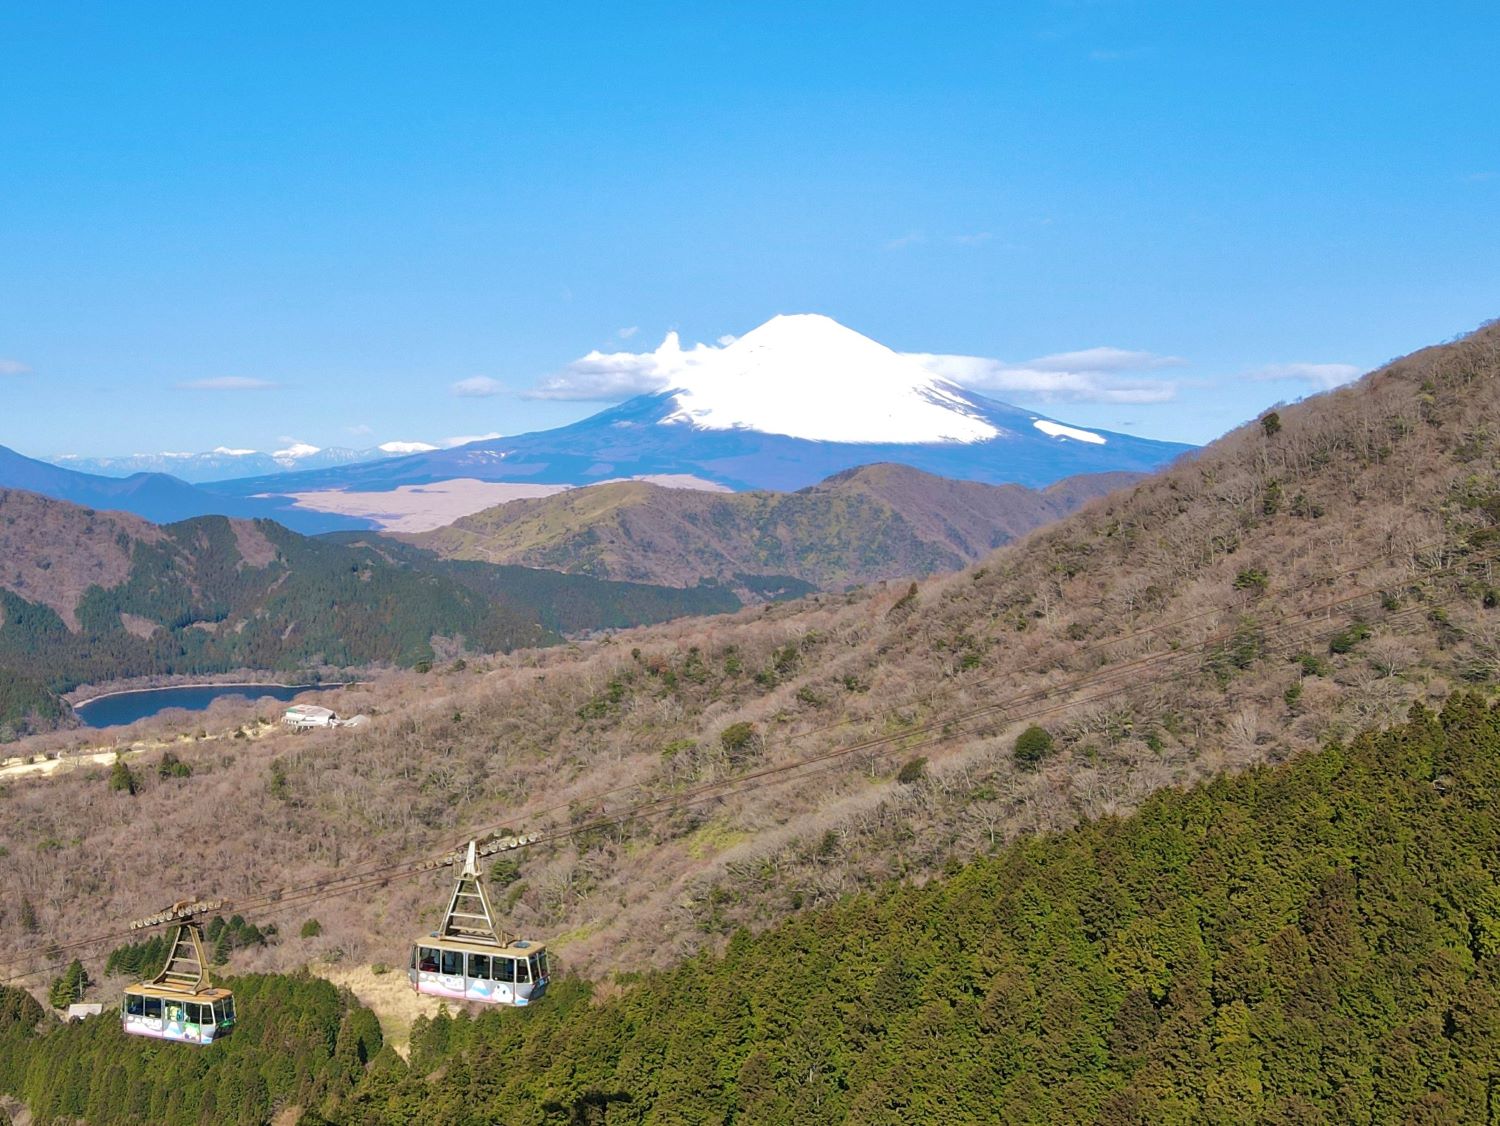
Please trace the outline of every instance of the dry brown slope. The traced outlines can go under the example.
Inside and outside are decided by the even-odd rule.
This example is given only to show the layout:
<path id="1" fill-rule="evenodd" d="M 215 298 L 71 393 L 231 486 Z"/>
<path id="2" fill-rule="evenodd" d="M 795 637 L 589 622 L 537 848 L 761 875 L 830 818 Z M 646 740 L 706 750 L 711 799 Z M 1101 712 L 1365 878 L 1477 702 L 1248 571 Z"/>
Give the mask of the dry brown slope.
<path id="1" fill-rule="evenodd" d="M 1100 474 L 1072 478 L 1044 490 L 950 480 L 901 465 L 879 464 L 850 470 L 796 493 L 755 492 L 727 494 L 667 488 L 639 482 L 615 482 L 498 506 L 441 529 L 405 538 L 445 556 L 535 566 L 612 578 L 690 586 L 707 577 L 731 585 L 744 575 L 791 576 L 821 589 L 956 570 L 1030 530 L 1074 510 L 1082 503 L 1139 479 L 1139 474 Z"/>
<path id="2" fill-rule="evenodd" d="M 130 570 L 132 542 L 156 542 L 161 534 L 155 525 L 127 513 L 94 511 L 25 491 L 0 489 L 0 587 L 55 610 L 72 629 L 78 627 L 74 609 L 90 585 L 109 587 L 124 581 Z"/>
<path id="3" fill-rule="evenodd" d="M 10 787 L 0 833 L 12 863 L 0 948 L 25 945 L 17 901 L 29 899 L 47 935 L 75 936 L 192 890 L 235 896 L 450 846 L 481 824 L 533 828 L 587 823 L 592 814 L 887 734 L 906 741 L 889 752 L 852 754 L 794 785 L 761 785 L 528 852 L 500 900 L 516 928 L 556 940 L 563 959 L 593 972 L 668 962 L 744 924 L 757 925 L 888 876 L 918 877 L 1019 833 L 1129 809 L 1152 789 L 1290 754 L 1441 695 L 1457 682 L 1492 683 L 1500 658 L 1494 557 L 1500 544 L 1500 330 L 1488 327 L 1465 341 L 1415 354 L 1360 382 L 1240 428 L 1193 460 L 1065 519 L 964 573 L 924 583 L 910 600 L 901 586 L 629 633 L 612 640 L 429 677 L 408 674 L 362 688 L 348 709 L 380 712 L 371 730 L 215 746 L 189 780 L 146 776 L 136 798 L 109 791 L 102 772 Z M 350 960 L 391 962 L 444 900 L 446 878 L 396 882 L 361 897 L 267 912 L 289 934 L 309 915 L 325 924 L 319 951 L 291 939 L 258 960 L 284 966 L 334 945 Z M 1022 770 L 1010 756 L 1015 732 L 1035 719 L 1052 729 L 1059 751 L 1038 770 Z M 189 800 L 215 812 L 215 832 L 190 844 L 160 831 Z M 922 755 L 931 760 L 910 785 L 894 781 L 896 766 Z M 963 720 L 975 708 L 1031 698 L 1001 711 Z M 1366 617 L 1368 636 L 1347 629 L 1351 609 Z"/>

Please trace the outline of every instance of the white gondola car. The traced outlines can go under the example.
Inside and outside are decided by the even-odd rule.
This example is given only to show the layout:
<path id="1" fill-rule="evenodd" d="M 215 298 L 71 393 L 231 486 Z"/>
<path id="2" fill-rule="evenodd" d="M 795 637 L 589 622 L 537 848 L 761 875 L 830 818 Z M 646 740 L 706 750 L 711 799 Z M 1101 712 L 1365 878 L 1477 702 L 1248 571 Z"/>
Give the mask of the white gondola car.
<path id="1" fill-rule="evenodd" d="M 477 866 L 476 844 L 471 842 L 440 931 L 413 940 L 407 975 L 415 991 L 432 996 L 491 1004 L 523 1006 L 541 997 L 550 979 L 545 946 L 498 933 Z"/>
<path id="2" fill-rule="evenodd" d="M 151 980 L 130 986 L 125 991 L 121 1012 L 123 1032 L 203 1046 L 212 1043 L 232 1030 L 236 1020 L 234 999 L 230 990 L 212 987 L 207 975 L 200 926 L 195 919 L 179 923 L 173 938 L 170 954 L 162 971 Z"/>

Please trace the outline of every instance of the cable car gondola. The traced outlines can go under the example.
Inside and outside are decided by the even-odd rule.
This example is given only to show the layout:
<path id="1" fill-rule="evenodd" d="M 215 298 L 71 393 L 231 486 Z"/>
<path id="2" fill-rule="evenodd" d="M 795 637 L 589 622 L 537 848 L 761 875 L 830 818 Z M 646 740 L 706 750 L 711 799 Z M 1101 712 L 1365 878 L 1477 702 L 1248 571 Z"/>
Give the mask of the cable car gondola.
<path id="1" fill-rule="evenodd" d="M 477 842 L 471 841 L 440 929 L 413 941 L 407 974 L 415 992 L 432 996 L 492 1004 L 523 1006 L 541 997 L 549 981 L 545 946 L 498 932 L 477 865 Z"/>
<path id="2" fill-rule="evenodd" d="M 122 1026 L 125 1033 L 206 1046 L 231 1031 L 237 1021 L 232 991 L 212 986 L 208 977 L 200 915 L 214 909 L 213 903 L 178 903 L 158 915 L 132 924 L 132 929 L 154 926 L 177 919 L 170 949 L 164 968 L 152 979 L 127 987 L 122 1004 Z"/>

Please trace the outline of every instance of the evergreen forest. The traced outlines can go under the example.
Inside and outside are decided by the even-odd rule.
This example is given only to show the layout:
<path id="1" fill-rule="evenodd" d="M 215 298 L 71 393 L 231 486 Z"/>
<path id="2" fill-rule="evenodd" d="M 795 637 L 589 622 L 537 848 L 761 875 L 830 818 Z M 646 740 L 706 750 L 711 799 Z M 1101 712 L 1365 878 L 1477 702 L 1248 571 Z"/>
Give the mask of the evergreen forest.
<path id="1" fill-rule="evenodd" d="M 40 680 L 0 666 L 0 743 L 7 742 L 32 731 L 50 728 L 65 717 L 67 709 L 61 699 Z"/>

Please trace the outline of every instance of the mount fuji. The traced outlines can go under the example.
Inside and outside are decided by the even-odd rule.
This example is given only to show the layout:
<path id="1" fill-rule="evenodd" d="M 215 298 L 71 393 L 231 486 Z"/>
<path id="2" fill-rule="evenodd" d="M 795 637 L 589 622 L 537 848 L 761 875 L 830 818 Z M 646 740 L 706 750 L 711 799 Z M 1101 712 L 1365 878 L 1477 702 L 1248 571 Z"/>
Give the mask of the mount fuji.
<path id="1" fill-rule="evenodd" d="M 207 488 L 229 495 L 294 495 L 315 507 L 319 491 L 382 491 L 460 479 L 554 487 L 632 478 L 741 490 L 797 490 L 847 469 L 876 462 L 897 462 L 950 478 L 1041 487 L 1081 473 L 1154 470 L 1194 447 L 1076 426 L 981 396 L 823 315 L 780 315 L 722 348 L 681 352 L 662 391 L 640 395 L 568 426 L 368 463 L 209 484 Z"/>

